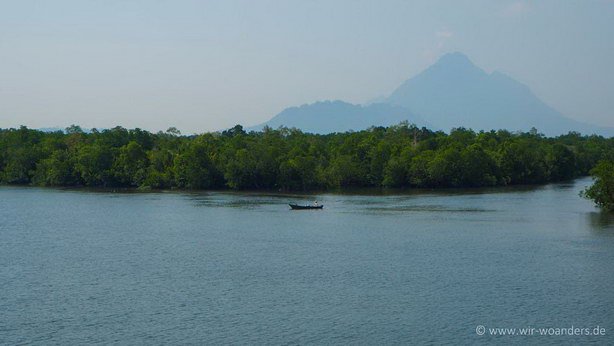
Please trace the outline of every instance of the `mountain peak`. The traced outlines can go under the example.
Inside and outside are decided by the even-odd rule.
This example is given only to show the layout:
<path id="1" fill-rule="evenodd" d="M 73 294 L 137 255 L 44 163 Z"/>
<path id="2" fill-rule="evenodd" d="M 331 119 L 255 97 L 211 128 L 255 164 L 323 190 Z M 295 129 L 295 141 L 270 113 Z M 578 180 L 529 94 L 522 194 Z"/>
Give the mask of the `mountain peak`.
<path id="1" fill-rule="evenodd" d="M 437 79 L 444 79 L 450 82 L 466 81 L 467 79 L 484 78 L 488 75 L 486 72 L 477 66 L 465 55 L 459 52 L 454 52 L 452 53 L 448 53 L 440 57 L 439 60 L 421 73 L 420 72 L 421 78 L 428 78 L 436 76 Z"/>
<path id="2" fill-rule="evenodd" d="M 448 65 L 463 66 L 468 66 L 475 67 L 471 60 L 464 54 L 460 52 L 453 52 L 442 55 L 434 65 L 443 65 L 450 66 Z"/>
<path id="3" fill-rule="evenodd" d="M 568 119 L 539 99 L 527 86 L 500 72 L 487 73 L 479 67 L 473 64 L 466 55 L 458 52 L 444 54 L 437 62 L 414 77 L 406 81 L 389 96 L 386 102 L 406 108 L 424 117 L 426 121 L 441 129 L 447 130 L 456 127 L 467 127 L 476 130 L 506 129 L 511 131 L 522 130 L 526 131 L 534 126 L 547 135 L 559 135 L 572 130 L 588 133 L 604 133 L 603 129 Z"/>

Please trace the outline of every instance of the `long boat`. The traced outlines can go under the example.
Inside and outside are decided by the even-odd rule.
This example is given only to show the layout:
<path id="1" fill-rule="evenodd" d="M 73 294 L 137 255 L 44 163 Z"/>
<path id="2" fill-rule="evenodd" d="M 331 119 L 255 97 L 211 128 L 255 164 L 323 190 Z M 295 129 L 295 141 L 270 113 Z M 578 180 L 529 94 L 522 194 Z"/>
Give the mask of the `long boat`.
<path id="1" fill-rule="evenodd" d="M 323 206 L 325 205 L 305 205 L 289 204 L 292 210 L 302 210 L 319 209 L 323 209 Z"/>

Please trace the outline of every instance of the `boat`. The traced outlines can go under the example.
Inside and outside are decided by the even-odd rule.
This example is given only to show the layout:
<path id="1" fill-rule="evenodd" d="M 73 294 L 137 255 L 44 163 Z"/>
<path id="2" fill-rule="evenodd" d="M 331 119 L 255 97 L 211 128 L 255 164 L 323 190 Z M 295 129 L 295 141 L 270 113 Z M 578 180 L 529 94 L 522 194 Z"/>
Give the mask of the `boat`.
<path id="1" fill-rule="evenodd" d="M 323 206 L 325 205 L 305 205 L 289 204 L 290 208 L 293 210 L 304 210 L 319 209 L 323 209 Z"/>

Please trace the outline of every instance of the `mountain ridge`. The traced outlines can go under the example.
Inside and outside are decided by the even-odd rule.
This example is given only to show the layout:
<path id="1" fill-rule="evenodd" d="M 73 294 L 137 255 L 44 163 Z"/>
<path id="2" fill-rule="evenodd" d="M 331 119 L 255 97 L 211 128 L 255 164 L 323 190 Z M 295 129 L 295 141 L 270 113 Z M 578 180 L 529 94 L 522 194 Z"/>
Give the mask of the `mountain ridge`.
<path id="1" fill-rule="evenodd" d="M 463 53 L 453 52 L 441 56 L 436 62 L 399 85 L 390 95 L 384 98 L 378 98 L 376 103 L 368 103 L 362 106 L 340 101 L 316 102 L 311 104 L 286 108 L 267 122 L 250 128 L 256 130 L 267 126 L 276 127 L 281 126 L 296 127 L 304 131 L 322 133 L 364 129 L 370 126 L 389 126 L 393 120 L 406 120 L 420 126 L 428 125 L 434 129 L 447 131 L 459 127 L 471 128 L 476 131 L 505 129 L 511 131 L 529 131 L 532 127 L 549 136 L 561 135 L 573 131 L 589 134 L 614 135 L 614 128 L 601 127 L 568 118 L 538 98 L 527 85 L 500 71 L 487 72 L 477 66 Z M 340 107 L 336 102 L 342 102 L 345 107 Z M 381 105 L 390 105 L 389 109 Z M 386 117 L 385 112 L 392 113 Z"/>
<path id="2" fill-rule="evenodd" d="M 295 127 L 307 132 L 320 133 L 345 132 L 351 130 L 361 130 L 373 126 L 388 126 L 397 124 L 402 121 L 408 121 L 419 126 L 430 126 L 424 119 L 405 108 L 385 103 L 374 103 L 367 105 L 359 105 L 337 100 L 325 100 L 294 107 L 288 107 L 265 123 L 248 128 L 255 131 L 260 130 L 266 126 L 276 128 L 280 126 Z"/>

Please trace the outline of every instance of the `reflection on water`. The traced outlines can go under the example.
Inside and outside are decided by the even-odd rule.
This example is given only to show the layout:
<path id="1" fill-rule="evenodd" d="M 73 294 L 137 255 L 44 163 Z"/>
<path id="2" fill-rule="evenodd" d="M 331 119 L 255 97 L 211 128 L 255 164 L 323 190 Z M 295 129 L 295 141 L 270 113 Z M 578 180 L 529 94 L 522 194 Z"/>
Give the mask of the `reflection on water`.
<path id="1" fill-rule="evenodd" d="M 190 196 L 190 198 L 196 206 L 205 207 L 251 209 L 262 208 L 269 205 L 276 206 L 288 206 L 287 203 L 294 201 L 309 201 L 305 203 L 311 203 L 314 199 L 302 196 L 286 195 L 288 194 L 272 195 L 240 194 L 236 193 L 232 194 L 222 193 L 215 193 L 207 196 L 195 195 Z"/>
<path id="2" fill-rule="evenodd" d="M 496 210 L 492 209 L 476 208 L 465 207 L 467 208 L 459 207 L 455 208 L 442 205 L 408 205 L 406 206 L 393 206 L 371 207 L 366 209 L 371 211 L 382 212 L 407 212 L 405 211 L 414 212 L 450 212 L 454 213 L 473 212 L 492 212 Z"/>
<path id="3" fill-rule="evenodd" d="M 590 225 L 593 230 L 602 234 L 614 235 L 614 213 L 601 211 L 594 212 L 590 212 L 586 213 L 588 221 Z"/>

